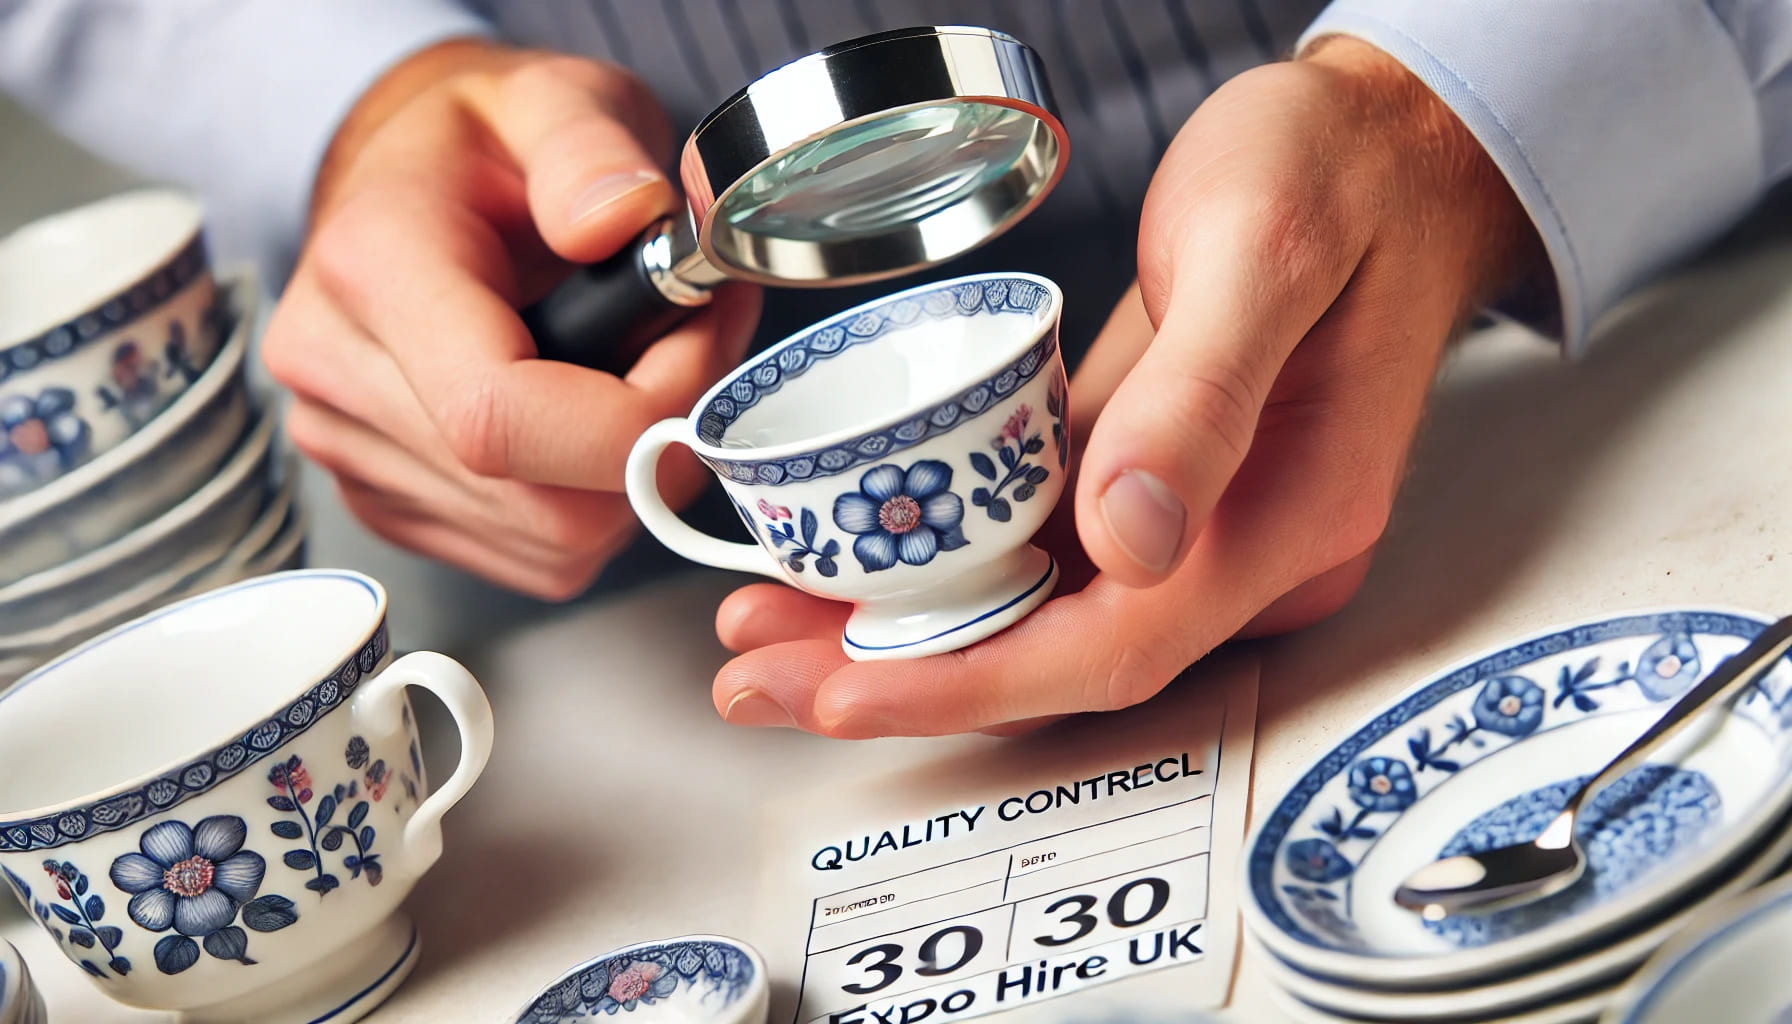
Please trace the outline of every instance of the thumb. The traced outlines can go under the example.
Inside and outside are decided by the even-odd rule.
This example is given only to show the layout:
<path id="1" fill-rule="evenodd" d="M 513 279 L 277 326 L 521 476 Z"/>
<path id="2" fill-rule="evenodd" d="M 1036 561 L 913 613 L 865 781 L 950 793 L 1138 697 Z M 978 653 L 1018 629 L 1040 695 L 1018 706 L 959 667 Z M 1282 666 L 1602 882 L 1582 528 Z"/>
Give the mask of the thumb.
<path id="1" fill-rule="evenodd" d="M 1083 546 L 1102 571 L 1131 586 L 1155 586 L 1177 569 L 1249 452 L 1264 405 L 1287 357 L 1345 287 L 1353 261 L 1342 258 L 1290 262 L 1284 246 L 1257 244 L 1262 231 L 1235 223 L 1231 231 L 1210 220 L 1173 258 L 1167 297 L 1141 274 L 1145 304 L 1158 325 L 1152 341 L 1126 375 L 1097 419 L 1081 463 L 1076 499 L 1076 519 Z M 1304 263 L 1311 272 L 1290 272 Z"/>
<path id="2" fill-rule="evenodd" d="M 599 262 L 618 251 L 656 219 L 674 210 L 676 194 L 643 138 L 668 148 L 664 117 L 644 87 L 620 70 L 573 58 L 546 58 L 513 72 L 488 124 L 523 172 L 531 216 L 544 241 L 559 257 L 579 263 Z"/>

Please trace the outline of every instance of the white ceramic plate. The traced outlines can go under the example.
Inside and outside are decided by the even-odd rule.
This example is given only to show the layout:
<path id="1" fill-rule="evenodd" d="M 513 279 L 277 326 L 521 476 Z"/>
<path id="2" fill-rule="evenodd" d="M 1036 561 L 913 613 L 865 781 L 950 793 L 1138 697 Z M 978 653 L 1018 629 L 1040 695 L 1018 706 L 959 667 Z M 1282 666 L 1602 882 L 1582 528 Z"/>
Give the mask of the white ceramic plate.
<path id="1" fill-rule="evenodd" d="M 294 475 L 289 472 L 286 480 L 250 529 L 220 559 L 189 555 L 166 570 L 50 628 L 0 638 L 0 671 L 29 662 L 27 671 L 76 644 L 171 601 L 262 572 L 248 572 L 245 568 L 263 564 L 268 550 L 295 545 L 304 538 L 290 538 Z M 11 682 L 0 672 L 0 680 Z"/>
<path id="2" fill-rule="evenodd" d="M 1711 891 L 1688 896 L 1664 917 L 1646 924 L 1638 931 L 1601 947 L 1571 951 L 1552 965 L 1483 985 L 1433 992 L 1376 991 L 1332 983 L 1303 973 L 1271 955 L 1263 958 L 1273 983 L 1303 1001 L 1328 1012 L 1393 1021 L 1451 1021 L 1524 1009 L 1605 982 L 1615 984 L 1659 947 L 1704 915 L 1711 900 L 1721 900 L 1749 889 L 1781 868 L 1792 851 L 1792 822 L 1781 821 L 1773 838 L 1739 869 Z"/>
<path id="3" fill-rule="evenodd" d="M 747 944 L 718 936 L 695 935 L 630 945 L 574 967 L 538 994 L 512 1024 L 578 1024 L 626 1020 L 634 1024 L 763 1024 L 769 1011 L 770 987 L 762 957 Z"/>
<path id="4" fill-rule="evenodd" d="M 275 426 L 274 415 L 263 415 L 217 474 L 179 504 L 151 522 L 90 553 L 0 589 L 0 635 L 50 627 L 103 601 L 106 597 L 188 559 L 202 557 L 208 563 L 222 557 L 255 520 L 268 499 L 270 451 Z"/>
<path id="5" fill-rule="evenodd" d="M 252 275 L 238 274 L 230 281 L 231 306 L 236 315 L 230 335 L 203 374 L 152 421 L 93 460 L 33 490 L 0 503 L 0 583 L 10 583 L 100 548 L 166 512 L 208 480 L 236 447 L 252 411 L 243 365 L 256 310 L 256 284 Z"/>
<path id="6" fill-rule="evenodd" d="M 1710 715 L 1652 761 L 1596 797 L 1583 827 L 1591 864 L 1581 883 L 1545 901 L 1483 916 L 1425 922 L 1392 902 L 1392 891 L 1411 871 L 1438 857 L 1529 839 L 1554 815 L 1568 793 L 1656 719 L 1669 703 L 1760 630 L 1768 618 L 1747 612 L 1686 610 L 1637 613 L 1556 629 L 1464 662 L 1418 685 L 1372 716 L 1314 764 L 1268 812 L 1246 845 L 1244 919 L 1263 945 L 1304 972 L 1359 988 L 1458 987 L 1503 974 L 1635 923 L 1730 865 L 1792 807 L 1792 667 L 1783 662 L 1731 710 Z"/>
<path id="7" fill-rule="evenodd" d="M 1746 895 L 1707 907 L 1701 921 L 1679 940 L 1660 951 L 1614 1001 L 1603 1020 L 1612 1024 L 1684 1024 L 1689 1021 L 1781 1023 L 1792 1019 L 1792 971 L 1787 971 L 1787 951 L 1792 948 L 1792 877 Z"/>

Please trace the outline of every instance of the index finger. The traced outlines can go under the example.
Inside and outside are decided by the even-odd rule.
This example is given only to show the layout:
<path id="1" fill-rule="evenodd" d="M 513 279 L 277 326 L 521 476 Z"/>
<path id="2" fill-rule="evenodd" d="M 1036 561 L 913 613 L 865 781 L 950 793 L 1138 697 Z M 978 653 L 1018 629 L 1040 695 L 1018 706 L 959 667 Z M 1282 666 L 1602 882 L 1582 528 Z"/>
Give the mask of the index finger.
<path id="1" fill-rule="evenodd" d="M 595 370 L 537 359 L 533 339 L 512 306 L 514 284 L 503 240 L 484 218 L 446 196 L 421 188 L 371 187 L 337 209 L 307 256 L 346 313 L 386 347 L 456 457 L 477 474 L 559 486 L 620 491 L 626 454 L 640 433 L 657 420 L 685 412 L 743 342 L 752 325 L 754 296 L 719 293 L 713 307 L 679 327 L 655 346 L 666 348 L 628 382 Z"/>

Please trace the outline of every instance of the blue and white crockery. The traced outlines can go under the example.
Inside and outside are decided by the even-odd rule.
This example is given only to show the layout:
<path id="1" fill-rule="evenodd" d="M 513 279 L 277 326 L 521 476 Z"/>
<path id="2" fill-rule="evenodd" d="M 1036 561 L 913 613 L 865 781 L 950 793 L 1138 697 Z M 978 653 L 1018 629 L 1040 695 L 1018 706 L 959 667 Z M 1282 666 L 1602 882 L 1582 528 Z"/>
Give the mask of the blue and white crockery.
<path id="1" fill-rule="evenodd" d="M 812 594 L 856 605 L 841 640 L 847 655 L 858 660 L 920 657 L 965 647 L 1020 620 L 1050 595 L 1058 570 L 1050 555 L 1029 543 L 1063 492 L 1069 456 L 1065 374 L 1058 344 L 1062 294 L 1049 279 L 998 272 L 919 286 L 849 310 L 782 341 L 717 384 L 686 418 L 665 420 L 646 431 L 631 453 L 627 473 L 628 496 L 648 529 L 673 551 L 707 565 L 776 577 Z M 688 446 L 720 479 L 758 545 L 722 541 L 680 522 L 656 489 L 660 453 L 673 443 Z"/>
<path id="2" fill-rule="evenodd" d="M 1547 964 L 1465 986 L 1429 991 L 1379 990 L 1312 977 L 1269 954 L 1261 961 L 1272 983 L 1293 997 L 1322 1011 L 1386 1021 L 1450 1021 L 1486 1015 L 1527 1012 L 1551 1001 L 1574 997 L 1592 987 L 1617 984 L 1665 943 L 1701 917 L 1707 904 L 1747 891 L 1777 871 L 1792 854 L 1792 828 L 1786 821 L 1769 830 L 1771 836 L 1745 856 L 1745 862 L 1708 890 L 1698 890 L 1679 897 L 1665 915 L 1638 921 L 1636 930 L 1567 950 Z"/>
<path id="3" fill-rule="evenodd" d="M 211 479 L 166 513 L 94 551 L 0 588 L 0 647 L 6 634 L 52 626 L 101 603 L 106 599 L 185 560 L 197 557 L 207 563 L 222 558 L 236 540 L 254 523 L 268 497 L 275 417 L 264 413 L 228 460 Z"/>
<path id="4" fill-rule="evenodd" d="M 1655 720 L 1667 705 L 1765 626 L 1768 616 L 1698 609 L 1622 615 L 1552 630 L 1455 666 L 1413 688 L 1373 715 L 1313 765 L 1268 812 L 1246 845 L 1244 917 L 1255 938 L 1278 957 L 1306 973 L 1360 988 L 1440 988 L 1511 973 L 1621 929 L 1727 873 L 1784 818 L 1792 802 L 1792 668 L 1783 662 L 1725 714 L 1716 714 L 1597 798 L 1581 837 L 1591 845 L 1589 871 L 1577 885 L 1543 902 L 1481 916 L 1426 921 L 1393 903 L 1393 890 L 1413 869 L 1438 857 L 1513 841 L 1539 832 L 1573 788 Z"/>
<path id="5" fill-rule="evenodd" d="M 263 577 L 175 604 L 103 635 L 28 675 L 0 698 L 0 876 L 104 994 L 130 1006 L 172 1012 L 186 1024 L 344 1022 L 361 1018 L 399 986 L 418 960 L 418 934 L 399 906 L 442 851 L 442 815 L 465 795 L 487 762 L 492 740 L 490 709 L 476 681 L 457 663 L 427 651 L 393 660 L 385 623 L 386 595 L 378 583 L 358 573 L 323 569 Z M 460 765 L 438 792 L 429 789 L 406 687 L 428 688 L 441 698 L 460 728 Z"/>
<path id="6" fill-rule="evenodd" d="M 109 543 L 158 516 L 197 490 L 234 451 L 251 419 L 251 396 L 242 370 L 254 311 L 255 281 L 246 275 L 236 277 L 226 299 L 232 327 L 222 348 L 200 376 L 148 424 L 92 460 L 35 489 L 0 502 L 0 584 L 17 581 Z"/>
<path id="7" fill-rule="evenodd" d="M 1786 969 L 1787 950 L 1792 947 L 1792 877 L 1745 895 L 1710 905 L 1681 937 L 1652 958 L 1601 1019 L 1602 1024 L 1676 1024 L 1698 1021 L 1774 1024 L 1792 1019 L 1792 973 Z"/>
<path id="8" fill-rule="evenodd" d="M 36 221 L 0 239 L 0 498 L 39 487 L 109 449 L 145 425 L 200 375 L 215 353 L 219 340 L 212 321 L 215 287 L 202 236 L 202 206 L 183 192 L 156 188 L 124 193 Z"/>
<path id="9" fill-rule="evenodd" d="M 762 957 L 750 946 L 737 940 L 711 935 L 690 935 L 625 946 L 572 968 L 539 993 L 511 1024 L 575 1024 L 611 1020 L 620 1012 L 637 1024 L 764 1024 L 769 1011 L 770 987 Z"/>

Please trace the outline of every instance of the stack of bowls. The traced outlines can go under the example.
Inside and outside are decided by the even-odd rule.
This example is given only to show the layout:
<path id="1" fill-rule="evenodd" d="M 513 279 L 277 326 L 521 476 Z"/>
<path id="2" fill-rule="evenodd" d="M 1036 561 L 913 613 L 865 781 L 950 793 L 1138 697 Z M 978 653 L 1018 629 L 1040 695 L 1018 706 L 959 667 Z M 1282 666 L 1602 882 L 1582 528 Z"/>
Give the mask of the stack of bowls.
<path id="1" fill-rule="evenodd" d="M 0 1024 L 45 1024 L 47 1018 L 41 995 L 36 989 L 22 959 L 10 944 L 0 940 Z"/>
<path id="2" fill-rule="evenodd" d="M 1597 795 L 1576 829 L 1589 865 L 1575 885 L 1538 903 L 1429 921 L 1395 904 L 1393 891 L 1410 873 L 1436 859 L 1531 840 L 1559 810 L 1568 795 L 1657 719 L 1666 707 L 1766 626 L 1769 615 L 1701 608 L 1634 613 L 1556 628 L 1453 666 L 1377 710 L 1301 775 L 1289 793 L 1268 805 L 1246 848 L 1242 899 L 1250 941 L 1263 956 L 1281 1008 L 1295 1021 L 1497 1021 L 1550 1024 L 1595 1020 L 1614 1005 L 1618 991 L 1656 949 L 1699 920 L 1704 905 L 1752 889 L 1778 874 L 1792 849 L 1792 667 L 1784 660 L 1732 706 L 1712 709 L 1647 763 Z"/>
<path id="3" fill-rule="evenodd" d="M 126 193 L 32 223 L 0 239 L 0 687 L 73 645 L 169 601 L 301 562 L 304 528 L 293 494 L 294 469 L 275 445 L 274 419 L 244 373 L 258 289 L 249 273 L 215 275 L 207 257 L 200 204 L 178 191 L 155 189 Z"/>

